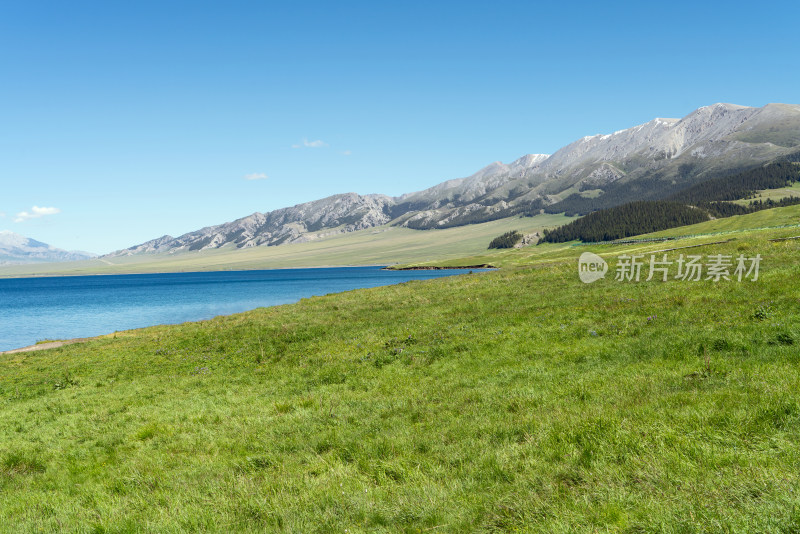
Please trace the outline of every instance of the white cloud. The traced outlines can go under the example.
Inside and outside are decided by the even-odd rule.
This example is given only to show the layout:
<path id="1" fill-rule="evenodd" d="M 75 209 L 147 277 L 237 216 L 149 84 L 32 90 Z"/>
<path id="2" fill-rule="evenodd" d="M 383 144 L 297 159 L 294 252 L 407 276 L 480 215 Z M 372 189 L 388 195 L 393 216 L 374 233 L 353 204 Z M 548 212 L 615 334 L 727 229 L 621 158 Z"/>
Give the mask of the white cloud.
<path id="1" fill-rule="evenodd" d="M 342 155 L 347 156 L 353 155 L 351 150 L 346 150 L 342 152 Z"/>
<path id="2" fill-rule="evenodd" d="M 48 215 L 52 215 L 60 213 L 62 211 L 60 209 L 53 207 L 44 207 L 32 206 L 31 212 L 23 211 L 17 214 L 14 220 L 15 223 L 23 222 L 28 220 L 42 217 Z"/>
<path id="3" fill-rule="evenodd" d="M 247 180 L 251 181 L 258 180 L 263 180 L 268 179 L 268 176 L 264 173 L 249 173 L 244 176 L 244 179 Z"/>
<path id="4" fill-rule="evenodd" d="M 303 138 L 302 144 L 296 144 L 292 145 L 292 148 L 303 148 L 301 147 L 310 148 L 320 148 L 330 146 L 322 140 L 309 141 L 307 138 Z"/>

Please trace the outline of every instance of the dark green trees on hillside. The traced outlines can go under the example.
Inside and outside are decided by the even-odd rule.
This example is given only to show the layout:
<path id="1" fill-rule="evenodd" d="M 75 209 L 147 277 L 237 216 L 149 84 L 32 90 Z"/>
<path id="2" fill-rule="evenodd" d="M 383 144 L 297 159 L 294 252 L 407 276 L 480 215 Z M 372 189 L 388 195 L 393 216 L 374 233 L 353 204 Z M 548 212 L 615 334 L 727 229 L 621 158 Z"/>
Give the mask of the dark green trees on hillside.
<path id="1" fill-rule="evenodd" d="M 514 230 L 503 234 L 493 239 L 489 245 L 489 249 L 513 248 L 518 243 L 522 240 L 523 236 L 518 230 Z"/>
<path id="2" fill-rule="evenodd" d="M 553 230 L 545 230 L 542 242 L 562 242 L 577 240 L 586 242 L 609 241 L 646 233 L 702 222 L 712 217 L 720 218 L 746 214 L 761 210 L 800 203 L 800 198 L 790 197 L 775 201 L 769 199 L 765 201 L 755 200 L 746 206 L 729 202 L 733 200 L 752 198 L 757 191 L 784 187 L 800 180 L 800 165 L 789 162 L 777 162 L 735 174 L 710 179 L 672 194 L 665 200 L 651 200 L 631 202 L 595 211 L 591 211 L 591 201 L 600 201 L 607 193 L 596 199 L 587 199 L 574 195 L 559 203 L 549 206 L 546 211 L 551 212 L 564 209 L 568 215 L 580 213 L 582 208 L 590 211 L 585 217 Z"/>
<path id="3" fill-rule="evenodd" d="M 668 200 L 685 203 L 694 204 L 719 201 L 729 201 L 752 197 L 757 190 L 774 189 L 784 187 L 800 179 L 800 166 L 793 163 L 774 163 L 768 165 L 733 175 L 714 178 L 695 185 L 670 196 Z"/>
<path id="4" fill-rule="evenodd" d="M 707 212 L 675 202 L 653 201 L 641 201 L 594 212 L 553 230 L 544 230 L 544 235 L 541 241 L 554 243 L 578 240 L 586 242 L 609 241 L 622 238 L 701 222 L 709 219 Z"/>

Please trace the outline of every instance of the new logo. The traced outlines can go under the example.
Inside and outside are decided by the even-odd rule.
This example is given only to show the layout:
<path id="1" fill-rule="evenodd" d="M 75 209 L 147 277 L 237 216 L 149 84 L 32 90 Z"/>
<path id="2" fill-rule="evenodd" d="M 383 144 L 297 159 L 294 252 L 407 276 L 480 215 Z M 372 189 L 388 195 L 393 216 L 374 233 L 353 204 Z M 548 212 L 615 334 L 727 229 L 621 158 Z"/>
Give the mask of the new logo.
<path id="1" fill-rule="evenodd" d="M 608 270 L 608 264 L 599 255 L 589 252 L 585 252 L 579 257 L 578 268 L 580 280 L 584 283 L 589 284 L 603 278 Z"/>

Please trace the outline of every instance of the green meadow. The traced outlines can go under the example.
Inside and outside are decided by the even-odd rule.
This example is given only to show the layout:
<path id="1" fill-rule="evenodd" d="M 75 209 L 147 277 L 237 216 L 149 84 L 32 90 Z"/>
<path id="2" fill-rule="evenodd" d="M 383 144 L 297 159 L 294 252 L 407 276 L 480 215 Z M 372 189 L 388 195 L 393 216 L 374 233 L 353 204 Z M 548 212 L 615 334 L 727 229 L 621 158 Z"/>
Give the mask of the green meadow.
<path id="1" fill-rule="evenodd" d="M 556 260 L 567 260 L 577 258 L 582 252 L 591 251 L 602 255 L 608 253 L 647 253 L 676 247 L 723 240 L 745 238 L 749 236 L 763 236 L 762 231 L 800 225 L 800 207 L 793 206 L 785 208 L 779 208 L 760 211 L 745 215 L 713 220 L 629 238 L 629 240 L 660 239 L 669 238 L 671 241 L 617 245 L 580 244 L 576 242 L 554 244 L 546 243 L 533 247 L 491 251 L 485 250 L 476 255 L 454 259 L 442 259 L 411 263 L 411 265 L 439 265 L 443 266 L 472 265 L 487 263 L 502 267 L 515 267 L 531 265 L 541 262 L 550 263 Z"/>
<path id="2" fill-rule="evenodd" d="M 0 532 L 513 532 L 562 533 L 583 532 L 660 533 L 723 532 L 800 533 L 800 238 L 800 227 L 755 229 L 800 223 L 800 207 L 794 206 L 672 230 L 672 235 L 727 233 L 636 245 L 550 245 L 471 256 L 505 267 L 497 271 L 341 293 L 201 322 L 128 331 L 61 348 L 0 356 Z M 682 254 L 762 256 L 758 279 L 617 281 L 614 272 L 617 255 L 665 250 L 673 260 Z M 577 257 L 586 250 L 602 255 L 612 266 L 605 278 L 588 285 L 578 280 Z M 509 229 L 509 221 L 492 228 L 491 238 Z"/>
<path id="3" fill-rule="evenodd" d="M 774 201 L 780 200 L 784 198 L 795 196 L 795 197 L 800 196 L 800 182 L 795 182 L 790 186 L 780 188 L 757 191 L 754 197 L 750 199 L 745 199 L 733 201 L 735 203 L 743 205 L 748 205 L 751 201 L 756 200 L 766 201 L 770 199 Z"/>

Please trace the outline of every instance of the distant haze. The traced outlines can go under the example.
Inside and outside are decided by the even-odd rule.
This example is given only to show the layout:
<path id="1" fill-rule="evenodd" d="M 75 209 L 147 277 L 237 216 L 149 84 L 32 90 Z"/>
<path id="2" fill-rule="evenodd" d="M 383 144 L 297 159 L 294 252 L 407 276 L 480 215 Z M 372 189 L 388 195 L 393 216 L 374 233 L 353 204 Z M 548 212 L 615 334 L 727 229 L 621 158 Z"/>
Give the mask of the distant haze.
<path id="1" fill-rule="evenodd" d="M 96 254 L 62 250 L 12 232 L 5 230 L 0 232 L 0 265 L 32 263 L 67 261 L 76 261 L 94 258 Z"/>

